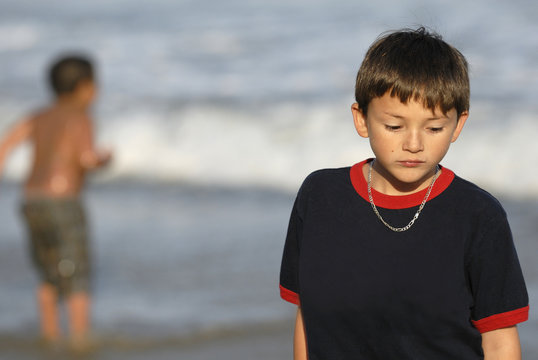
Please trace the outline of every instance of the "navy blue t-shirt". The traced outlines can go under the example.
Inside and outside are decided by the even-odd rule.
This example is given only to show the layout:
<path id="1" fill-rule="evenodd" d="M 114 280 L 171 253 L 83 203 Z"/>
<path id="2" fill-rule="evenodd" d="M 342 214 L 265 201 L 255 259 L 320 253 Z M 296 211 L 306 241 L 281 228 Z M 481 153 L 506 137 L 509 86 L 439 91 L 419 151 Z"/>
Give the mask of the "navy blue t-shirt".
<path id="1" fill-rule="evenodd" d="M 346 359 L 400 359 L 448 359 L 471 360 L 483 359 L 480 333 L 514 325 L 528 318 L 528 298 L 521 270 L 504 210 L 495 198 L 475 185 L 458 177 L 444 167 L 419 218 L 408 231 L 396 233 L 384 226 L 374 213 L 368 200 L 367 185 L 362 172 L 364 161 L 352 167 L 322 170 L 312 173 L 301 186 L 292 211 L 283 255 L 280 278 L 281 296 L 286 300 L 301 306 L 306 334 L 309 360 Z M 410 221 L 426 194 L 426 190 L 403 196 L 387 196 L 372 189 L 374 201 L 383 218 L 392 226 L 403 227 Z"/>

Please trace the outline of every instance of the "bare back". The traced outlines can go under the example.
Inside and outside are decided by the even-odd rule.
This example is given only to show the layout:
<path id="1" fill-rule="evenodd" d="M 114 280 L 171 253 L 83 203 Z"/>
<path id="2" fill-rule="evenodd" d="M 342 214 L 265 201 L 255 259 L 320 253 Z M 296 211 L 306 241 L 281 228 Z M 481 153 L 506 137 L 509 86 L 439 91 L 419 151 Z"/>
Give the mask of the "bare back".
<path id="1" fill-rule="evenodd" d="M 72 197 L 78 195 L 83 185 L 85 169 L 81 166 L 81 156 L 84 149 L 84 144 L 91 140 L 91 123 L 86 113 L 80 109 L 64 105 L 56 105 L 39 113 L 32 118 L 32 131 L 29 139 L 33 146 L 33 161 L 31 171 L 25 186 L 25 193 L 27 197 L 43 196 L 54 197 Z"/>

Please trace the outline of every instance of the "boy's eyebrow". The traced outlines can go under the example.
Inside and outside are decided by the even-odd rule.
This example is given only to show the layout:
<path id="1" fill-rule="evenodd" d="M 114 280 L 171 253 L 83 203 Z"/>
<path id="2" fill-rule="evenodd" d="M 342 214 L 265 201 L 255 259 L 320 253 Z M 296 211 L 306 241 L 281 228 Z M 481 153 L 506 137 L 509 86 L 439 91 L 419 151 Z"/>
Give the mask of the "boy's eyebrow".
<path id="1" fill-rule="evenodd" d="M 441 120 L 448 119 L 450 118 L 446 115 L 442 114 L 438 115 L 435 115 L 426 119 L 427 121 L 434 120 Z"/>
<path id="2" fill-rule="evenodd" d="M 400 115 L 391 113 L 387 111 L 384 111 L 384 114 L 392 117 L 400 119 L 404 119 L 405 117 Z"/>
<path id="3" fill-rule="evenodd" d="M 427 121 L 440 120 L 449 118 L 447 117 L 449 116 L 442 114 L 438 115 L 434 115 L 430 117 L 426 118 Z M 406 117 L 401 115 L 392 113 L 387 111 L 384 111 L 384 114 L 392 117 L 398 119 L 405 119 Z"/>

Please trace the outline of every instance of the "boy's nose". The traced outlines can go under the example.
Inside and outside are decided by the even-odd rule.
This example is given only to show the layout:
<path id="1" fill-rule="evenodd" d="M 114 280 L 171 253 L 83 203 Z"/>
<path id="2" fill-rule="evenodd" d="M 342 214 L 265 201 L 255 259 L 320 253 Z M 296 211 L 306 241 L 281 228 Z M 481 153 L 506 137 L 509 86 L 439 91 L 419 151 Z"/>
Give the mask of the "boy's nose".
<path id="1" fill-rule="evenodd" d="M 421 138 L 417 131 L 412 131 L 407 134 L 403 146 L 403 150 L 405 150 L 414 153 L 419 152 L 423 150 L 423 143 Z"/>

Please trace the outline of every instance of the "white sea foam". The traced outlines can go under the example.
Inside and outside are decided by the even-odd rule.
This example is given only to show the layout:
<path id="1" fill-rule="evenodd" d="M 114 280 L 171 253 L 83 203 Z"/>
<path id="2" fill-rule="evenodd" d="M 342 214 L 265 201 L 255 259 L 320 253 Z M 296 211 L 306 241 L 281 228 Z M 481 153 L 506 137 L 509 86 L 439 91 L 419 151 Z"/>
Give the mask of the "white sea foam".
<path id="1" fill-rule="evenodd" d="M 179 179 L 193 182 L 244 185 L 256 184 L 291 189 L 296 188 L 309 172 L 319 168 L 351 165 L 372 154 L 367 140 L 361 138 L 355 133 L 348 104 L 341 103 L 322 106 L 305 107 L 294 104 L 283 104 L 264 111 L 246 112 L 239 109 L 218 108 L 202 109 L 187 109 L 169 114 L 167 120 L 155 119 L 155 114 L 139 114 L 129 126 L 123 121 L 115 121 L 114 124 L 122 124 L 103 137 L 104 142 L 115 143 L 117 153 L 116 164 L 111 171 L 111 176 L 138 176 L 146 178 L 170 180 Z M 519 113 L 504 121 L 495 120 L 495 109 L 481 108 L 477 106 L 460 138 L 452 147 L 444 162 L 446 166 L 455 170 L 458 174 L 496 192 L 522 195 L 538 195 L 537 170 L 532 164 L 538 157 L 538 147 L 535 141 L 538 125 L 534 114 Z M 155 122 L 168 124 L 160 127 L 151 126 Z"/>
<path id="2" fill-rule="evenodd" d="M 139 107 L 100 123 L 99 143 L 114 150 L 114 162 L 102 179 L 131 177 L 155 181 L 178 181 L 239 186 L 252 185 L 268 186 L 290 190 L 296 189 L 307 174 L 315 169 L 351 165 L 372 155 L 368 141 L 359 137 L 354 130 L 348 103 L 310 105 L 287 103 L 251 110 L 226 106 L 202 107 L 186 107 L 169 112 Z M 538 196 L 537 170 L 532 164 L 538 157 L 538 147 L 535 142 L 538 126 L 534 114 L 522 113 L 512 114 L 510 119 L 496 120 L 498 108 L 478 105 L 473 108 L 469 120 L 460 138 L 451 148 L 443 164 L 462 176 L 498 193 Z M 18 151 L 8 165 L 7 176 L 18 177 L 25 171 L 29 150 Z"/>

